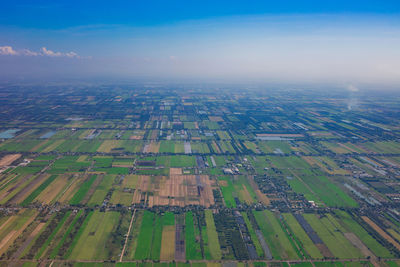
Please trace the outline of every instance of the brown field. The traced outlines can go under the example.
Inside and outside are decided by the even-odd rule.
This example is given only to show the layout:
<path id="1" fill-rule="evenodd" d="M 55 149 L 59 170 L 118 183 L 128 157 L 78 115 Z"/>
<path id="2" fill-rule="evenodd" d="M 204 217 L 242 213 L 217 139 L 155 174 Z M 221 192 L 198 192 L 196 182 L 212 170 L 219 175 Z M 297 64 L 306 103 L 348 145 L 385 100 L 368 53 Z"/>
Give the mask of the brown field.
<path id="1" fill-rule="evenodd" d="M 15 240 L 17 238 L 21 235 L 24 230 L 35 218 L 37 214 L 36 211 L 24 224 L 20 229 L 11 231 L 1 240 L 0 245 L 0 255 L 2 255 Z M 20 214 L 24 212 L 26 210 L 22 210 L 21 209 Z M 17 216 L 14 217 L 17 218 Z"/>
<path id="2" fill-rule="evenodd" d="M 130 164 L 112 164 L 112 167 L 120 167 L 129 168 L 133 166 Z"/>
<path id="3" fill-rule="evenodd" d="M 38 187 L 51 175 L 48 174 L 42 174 L 40 175 L 27 185 L 10 200 L 9 203 L 16 204 L 21 202 L 27 197 Z"/>
<path id="4" fill-rule="evenodd" d="M 17 231 L 15 230 L 10 231 L 1 241 L 0 244 L 0 254 L 2 254 L 3 247 L 5 247 L 8 242 L 14 237 Z M 8 248 L 7 246 L 5 249 Z"/>
<path id="5" fill-rule="evenodd" d="M 154 142 L 152 141 L 149 145 L 148 153 L 158 153 L 159 151 L 160 143 L 158 142 Z"/>
<path id="6" fill-rule="evenodd" d="M 175 248 L 175 226 L 171 225 L 167 226 L 164 226 L 162 234 L 162 242 L 161 246 L 160 259 L 163 260 L 174 260 Z"/>
<path id="7" fill-rule="evenodd" d="M 265 205 L 269 205 L 270 203 L 270 199 L 260 191 L 252 176 L 247 176 L 250 186 L 254 189 L 253 190 L 256 194 L 259 201 Z"/>
<path id="8" fill-rule="evenodd" d="M 0 167 L 7 166 L 9 165 L 16 160 L 21 157 L 21 154 L 9 154 L 11 155 L 7 155 L 3 157 L 0 161 Z"/>
<path id="9" fill-rule="evenodd" d="M 214 149 L 216 153 L 221 153 L 221 152 L 218 146 L 215 141 L 212 141 L 212 146 Z"/>
<path id="10" fill-rule="evenodd" d="M 136 188 L 139 178 L 139 176 L 137 175 L 126 175 L 124 179 L 122 184 L 124 188 Z"/>
<path id="11" fill-rule="evenodd" d="M 41 192 L 37 198 L 37 200 L 45 204 L 50 204 L 53 200 L 61 191 L 67 185 L 68 179 L 71 175 L 59 175 L 50 185 Z"/>
<path id="12" fill-rule="evenodd" d="M 222 117 L 218 116 L 208 116 L 210 121 L 217 122 L 223 122 L 224 121 Z"/>
<path id="13" fill-rule="evenodd" d="M 143 149 L 143 153 L 158 153 L 160 145 L 160 143 L 158 142 L 152 141 L 149 143 L 144 145 Z"/>
<path id="14" fill-rule="evenodd" d="M 100 146 L 97 150 L 97 152 L 101 152 L 110 153 L 113 148 L 120 147 L 121 145 L 121 140 L 105 140 Z"/>
<path id="15" fill-rule="evenodd" d="M 400 234 L 399 234 L 393 229 L 392 228 L 388 228 L 387 231 L 395 240 L 400 241 Z"/>
<path id="16" fill-rule="evenodd" d="M 43 145 L 49 141 L 49 139 L 47 139 L 43 141 L 38 144 L 31 149 L 30 152 L 32 152 L 37 151 L 40 147 L 45 146 Z"/>
<path id="17" fill-rule="evenodd" d="M 371 257 L 375 257 L 375 256 L 365 245 L 354 233 L 344 233 L 344 236 L 356 247 L 367 257 L 369 256 Z"/>
<path id="18" fill-rule="evenodd" d="M 212 190 L 215 186 L 214 181 L 210 180 L 207 175 L 199 175 L 198 181 L 201 185 L 198 187 L 196 179 L 196 175 L 172 175 L 168 177 L 163 176 L 157 177 L 143 176 L 139 176 L 135 192 L 133 198 L 133 203 L 139 203 L 147 198 L 149 207 L 167 205 L 173 206 L 200 205 L 208 207 L 214 204 L 214 200 Z M 150 196 L 147 192 L 153 192 Z"/>
<path id="19" fill-rule="evenodd" d="M 98 186 L 104 178 L 104 174 L 100 174 L 99 176 L 98 174 L 95 180 L 86 194 L 82 201 L 82 203 L 86 204 L 89 200 L 93 194 L 96 190 Z"/>
<path id="20" fill-rule="evenodd" d="M 145 195 L 147 191 L 149 191 L 150 180 L 150 176 L 146 176 L 142 175 L 140 177 L 139 175 L 136 185 L 136 189 L 134 193 L 132 203 L 140 203 L 143 196 L 144 195 Z"/>
<path id="21" fill-rule="evenodd" d="M 133 135 L 128 138 L 131 140 L 140 140 L 144 137 L 143 136 L 137 135 Z"/>
<path id="22" fill-rule="evenodd" d="M 7 174 L 4 176 L 3 176 L 1 181 L 0 182 L 0 186 L 2 187 L 8 184 L 15 179 L 18 175 L 19 174 L 12 173 L 11 174 Z M 1 169 L 0 172 L 1 174 Z"/>
<path id="23" fill-rule="evenodd" d="M 47 152 L 53 151 L 55 149 L 65 141 L 66 140 L 60 139 L 62 140 L 58 140 L 56 141 L 52 144 L 45 148 L 42 152 L 46 153 Z"/>
<path id="24" fill-rule="evenodd" d="M 27 238 L 14 254 L 12 256 L 13 259 L 18 259 L 24 251 L 26 248 L 32 241 L 40 232 L 46 224 L 47 223 L 42 222 L 41 221 L 29 235 Z"/>
<path id="25" fill-rule="evenodd" d="M 170 168 L 170 176 L 173 175 L 182 175 L 182 168 Z"/>
<path id="26" fill-rule="evenodd" d="M 11 216 L 1 225 L 0 226 L 0 231 L 12 221 L 16 219 L 16 216 Z"/>
<path id="27" fill-rule="evenodd" d="M 80 185 L 79 180 L 84 180 L 84 177 L 79 177 L 79 175 L 74 175 L 73 179 L 72 177 L 72 182 L 63 190 L 61 194 L 62 194 L 58 201 L 63 203 L 68 202 L 68 201 L 78 189 L 79 183 Z"/>
<path id="28" fill-rule="evenodd" d="M 315 244 L 315 245 L 320 251 L 323 256 L 329 258 L 334 258 L 334 256 L 325 244 Z"/>
<path id="29" fill-rule="evenodd" d="M 243 184 L 242 183 L 242 188 L 243 188 L 239 193 L 247 204 L 250 204 L 254 202 L 253 199 L 248 191 L 246 186 Z"/>
<path id="30" fill-rule="evenodd" d="M 3 190 L 1 195 L 0 196 L 0 201 L 2 200 L 14 192 L 17 188 L 21 186 L 31 178 L 34 175 L 30 174 L 25 176 L 24 177 L 19 179 L 16 183 L 12 183 L 7 186 L 6 189 L 8 190 Z"/>
<path id="31" fill-rule="evenodd" d="M 377 232 L 384 238 L 389 242 L 395 246 L 399 251 L 400 249 L 400 244 L 397 242 L 382 229 L 377 225 L 370 219 L 366 216 L 361 216 L 363 220 L 367 223 Z"/>

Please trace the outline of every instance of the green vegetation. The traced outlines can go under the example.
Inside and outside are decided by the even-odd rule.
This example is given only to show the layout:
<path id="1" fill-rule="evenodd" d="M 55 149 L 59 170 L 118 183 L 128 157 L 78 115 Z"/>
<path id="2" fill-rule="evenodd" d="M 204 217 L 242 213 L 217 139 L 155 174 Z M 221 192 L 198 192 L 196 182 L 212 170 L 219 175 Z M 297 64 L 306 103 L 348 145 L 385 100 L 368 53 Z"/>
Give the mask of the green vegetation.
<path id="1" fill-rule="evenodd" d="M 65 222 L 71 214 L 71 211 L 67 211 L 56 227 L 43 244 L 40 249 L 35 256 L 35 259 L 40 259 L 46 249 L 48 249 L 49 244 L 53 241 L 53 239 L 55 236 L 60 230 L 64 225 Z"/>
<path id="2" fill-rule="evenodd" d="M 259 258 L 263 258 L 264 254 L 263 250 L 255 232 L 255 231 L 249 219 L 247 214 L 244 212 L 240 213 L 242 214 L 244 220 L 249 231 L 252 242 L 254 245 L 256 249 L 257 254 Z"/>
<path id="3" fill-rule="evenodd" d="M 376 256 L 384 258 L 389 258 L 394 256 L 384 247 L 378 242 L 361 226 L 347 213 L 343 211 L 336 211 L 335 213 L 337 214 L 338 218 L 338 222 L 343 225 L 351 232 L 357 235 L 357 236 Z"/>
<path id="4" fill-rule="evenodd" d="M 111 188 L 112 186 L 112 184 L 115 178 L 115 176 L 111 175 L 105 175 L 99 185 L 96 189 L 96 190 L 91 197 L 88 203 L 88 206 L 101 205 L 103 202 L 107 194 Z"/>
<path id="5" fill-rule="evenodd" d="M 213 217 L 212 211 L 210 210 L 205 210 L 205 217 L 207 228 L 207 238 L 208 242 L 207 242 L 212 259 L 221 259 L 222 255 L 221 252 L 218 238 L 218 234 L 217 234 Z"/>
<path id="6" fill-rule="evenodd" d="M 270 247 L 273 257 L 277 259 L 299 259 L 298 255 L 293 247 L 291 243 L 288 239 L 277 219 L 272 212 L 268 211 L 254 211 L 253 213 L 256 219 L 257 223 L 265 238 L 267 242 Z"/>
<path id="7" fill-rule="evenodd" d="M 176 156 L 171 156 L 170 163 L 171 165 L 169 166 L 174 167 L 194 167 L 196 164 L 195 157 L 191 156 L 179 155 L 174 155 Z"/>
<path id="8" fill-rule="evenodd" d="M 91 186 L 96 179 L 97 177 L 97 175 L 91 175 L 87 180 L 82 183 L 79 189 L 75 194 L 70 201 L 70 204 L 73 205 L 77 205 L 81 203 L 81 202 L 85 197 Z"/>
<path id="9" fill-rule="evenodd" d="M 144 211 L 144 212 L 141 225 L 140 232 L 135 253 L 135 259 L 141 260 L 144 259 L 148 259 L 150 256 L 153 231 L 154 213 L 152 213 L 148 211 Z"/>
<path id="10" fill-rule="evenodd" d="M 96 211 L 84 221 L 86 222 L 75 237 L 76 243 L 71 245 L 72 251 L 69 257 L 71 259 L 83 260 L 98 259 L 107 259 L 108 257 L 107 242 L 112 231 L 115 230 L 114 228 L 118 221 L 120 214 L 117 212 L 102 212 Z"/>
<path id="11" fill-rule="evenodd" d="M 285 220 L 285 221 L 292 232 L 297 243 L 303 247 L 307 253 L 311 258 L 318 259 L 322 258 L 322 255 L 318 249 L 308 236 L 301 226 L 297 221 L 292 214 L 285 213 L 287 214 L 282 214 L 282 215 Z"/>
<path id="12" fill-rule="evenodd" d="M 198 239 L 199 235 L 199 231 L 197 227 L 198 226 L 194 224 L 194 217 L 192 212 L 187 212 L 185 215 L 185 237 L 186 253 L 186 257 L 187 259 L 196 260 L 202 259 L 201 249 L 200 244 L 197 239 Z"/>
<path id="13" fill-rule="evenodd" d="M 30 204 L 45 188 L 57 178 L 57 175 L 52 175 L 48 178 L 37 188 L 21 203 L 22 206 L 26 206 Z"/>
<path id="14" fill-rule="evenodd" d="M 359 258 L 363 257 L 360 251 L 356 248 L 344 237 L 343 233 L 343 229 L 337 229 L 337 222 L 333 218 L 329 218 L 325 216 L 320 218 L 315 215 L 311 214 L 303 214 L 304 217 L 316 232 L 335 257 L 342 258 Z"/>

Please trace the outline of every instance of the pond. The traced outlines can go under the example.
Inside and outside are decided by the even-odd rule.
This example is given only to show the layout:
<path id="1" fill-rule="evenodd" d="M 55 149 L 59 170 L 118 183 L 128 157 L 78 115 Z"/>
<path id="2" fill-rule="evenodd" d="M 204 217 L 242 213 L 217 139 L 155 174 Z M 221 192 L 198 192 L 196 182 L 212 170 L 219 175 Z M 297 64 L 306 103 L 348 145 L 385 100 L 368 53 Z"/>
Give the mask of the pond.
<path id="1" fill-rule="evenodd" d="M 0 133 L 0 139 L 10 139 L 16 136 L 14 135 L 19 131 L 21 130 L 19 129 L 9 129 L 7 130 L 6 130 Z"/>

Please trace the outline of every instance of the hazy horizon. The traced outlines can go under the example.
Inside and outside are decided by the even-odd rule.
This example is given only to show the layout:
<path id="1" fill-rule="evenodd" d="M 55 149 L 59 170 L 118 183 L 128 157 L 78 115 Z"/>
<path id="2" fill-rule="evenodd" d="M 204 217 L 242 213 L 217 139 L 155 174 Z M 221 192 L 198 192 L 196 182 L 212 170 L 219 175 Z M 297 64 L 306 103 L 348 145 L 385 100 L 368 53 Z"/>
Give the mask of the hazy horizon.
<path id="1" fill-rule="evenodd" d="M 119 1 L 112 7 L 103 2 L 93 6 L 61 1 L 55 4 L 49 1 L 42 1 L 37 5 L 30 5 L 24 1 L 4 4 L 0 22 L 0 80 L 5 81 L 38 80 L 115 79 L 129 79 L 225 82 L 330 84 L 347 86 L 372 84 L 392 87 L 400 85 L 400 32 L 399 5 L 394 2 L 364 1 L 364 6 L 339 1 L 337 6 L 319 5 L 312 1 L 305 1 L 303 6 L 296 4 L 290 7 L 277 4 L 270 6 L 257 2 L 254 6 L 241 9 L 234 2 L 226 12 L 221 4 L 206 3 L 203 9 L 196 10 L 196 5 L 179 1 L 169 5 L 159 3 L 154 6 L 135 3 L 126 4 L 127 11 L 121 11 L 124 1 Z M 188 14 L 180 14 L 178 7 Z M 69 10 L 75 6 L 79 11 Z M 122 14 L 117 17 L 117 8 Z"/>

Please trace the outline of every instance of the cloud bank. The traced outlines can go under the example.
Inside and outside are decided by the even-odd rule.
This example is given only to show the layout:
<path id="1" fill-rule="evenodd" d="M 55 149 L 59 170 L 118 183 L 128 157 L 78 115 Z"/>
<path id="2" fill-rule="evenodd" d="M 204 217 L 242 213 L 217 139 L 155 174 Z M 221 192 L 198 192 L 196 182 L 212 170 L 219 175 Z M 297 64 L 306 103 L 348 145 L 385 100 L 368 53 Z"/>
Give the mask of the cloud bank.
<path id="1" fill-rule="evenodd" d="M 27 49 L 16 50 L 11 46 L 0 46 L 0 55 L 7 56 L 35 56 L 56 57 L 76 58 L 80 58 L 80 57 L 77 53 L 72 51 L 70 52 L 62 53 L 64 52 L 57 52 L 50 50 L 45 47 L 42 47 L 38 52 Z"/>

